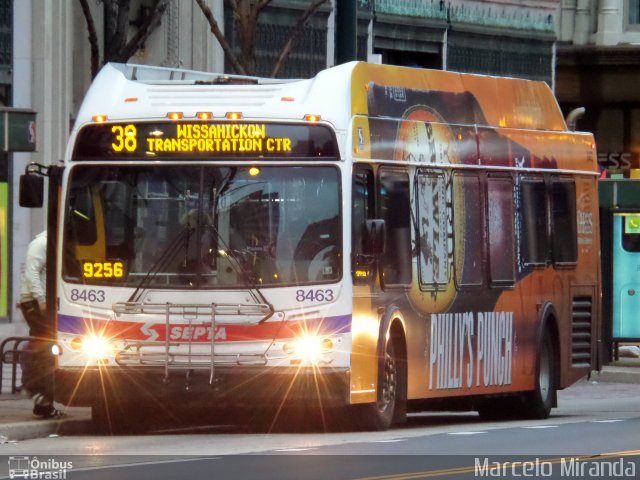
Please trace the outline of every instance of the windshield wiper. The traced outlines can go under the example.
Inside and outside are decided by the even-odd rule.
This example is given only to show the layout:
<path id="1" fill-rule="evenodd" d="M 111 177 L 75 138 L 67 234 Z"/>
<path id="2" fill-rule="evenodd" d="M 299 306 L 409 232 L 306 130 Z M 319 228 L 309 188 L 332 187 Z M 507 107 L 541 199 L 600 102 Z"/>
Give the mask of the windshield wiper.
<path id="1" fill-rule="evenodd" d="M 129 298 L 127 302 L 135 302 L 140 299 L 138 293 L 148 285 L 162 269 L 166 267 L 169 262 L 174 258 L 184 244 L 183 242 L 188 236 L 190 232 L 188 226 L 182 228 L 170 243 L 165 248 L 151 267 L 146 275 L 141 280 L 134 291 Z"/>
<path id="2" fill-rule="evenodd" d="M 242 263 L 234 253 L 235 251 L 230 248 L 228 244 L 224 241 L 217 228 L 213 224 L 209 226 L 213 231 L 219 244 L 224 248 L 225 256 L 232 261 L 229 262 L 232 267 L 239 276 L 244 287 L 251 291 L 252 290 L 257 293 L 261 302 L 269 307 L 269 315 L 264 318 L 263 321 L 271 317 L 275 311 L 273 306 L 266 298 L 257 284 L 250 282 L 250 275 L 249 273 Z"/>

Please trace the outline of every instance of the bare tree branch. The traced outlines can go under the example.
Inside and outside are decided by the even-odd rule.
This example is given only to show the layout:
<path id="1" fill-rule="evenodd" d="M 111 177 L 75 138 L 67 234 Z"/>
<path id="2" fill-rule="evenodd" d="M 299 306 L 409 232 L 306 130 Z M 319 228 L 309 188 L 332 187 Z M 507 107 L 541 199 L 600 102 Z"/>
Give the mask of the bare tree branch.
<path id="1" fill-rule="evenodd" d="M 248 73 L 254 74 L 256 69 L 255 50 L 255 39 L 258 27 L 258 13 L 257 5 L 251 0 L 239 0 L 236 18 L 237 31 L 240 47 L 240 57 L 239 61 Z"/>
<path id="2" fill-rule="evenodd" d="M 232 12 L 234 23 L 234 32 L 237 36 L 240 51 L 238 55 L 234 54 L 230 45 L 230 40 L 222 33 L 211 12 L 204 0 L 195 0 L 209 23 L 212 32 L 222 47 L 229 62 L 237 73 L 246 74 L 254 74 L 256 69 L 256 59 L 255 44 L 259 29 L 259 17 L 263 10 L 271 4 L 272 0 L 228 0 Z M 300 33 L 310 17 L 324 4 L 330 0 L 311 0 L 291 31 L 291 35 L 286 42 L 272 71 L 272 76 L 277 76 L 292 51 L 296 36 Z M 229 38 L 232 33 L 228 32 Z"/>
<path id="3" fill-rule="evenodd" d="M 227 58 L 236 72 L 237 74 L 246 75 L 247 73 L 245 69 L 240 63 L 231 48 L 224 35 L 220 29 L 210 9 L 204 2 L 204 0 L 196 0 L 196 2 L 202 11 L 209 24 L 211 31 L 219 42 Z M 234 12 L 237 12 L 236 3 L 234 1 Z"/>
<path id="4" fill-rule="evenodd" d="M 121 54 L 126 43 L 128 22 L 130 7 L 130 0 L 103 0 L 104 6 L 105 23 L 104 46 L 104 62 L 115 61 L 127 61 L 122 59 Z"/>
<path id="5" fill-rule="evenodd" d="M 328 0 L 314 0 L 312 4 L 307 9 L 298 19 L 288 40 L 281 52 L 278 59 L 271 72 L 271 77 L 276 78 L 291 52 L 295 40 L 307 21 L 321 5 L 328 2 Z"/>
<path id="6" fill-rule="evenodd" d="M 165 12 L 169 4 L 169 0 L 156 0 L 154 5 L 150 14 L 145 17 L 135 34 L 124 47 L 122 51 L 122 58 L 126 63 L 144 44 L 153 31 L 158 27 Z"/>
<path id="7" fill-rule="evenodd" d="M 270 4 L 272 0 L 260 0 L 257 5 L 256 10 L 259 12 L 263 10 L 265 8 Z"/>
<path id="8" fill-rule="evenodd" d="M 87 25 L 89 44 L 90 42 L 91 60 L 91 75 L 93 79 L 96 76 L 100 66 L 100 57 L 97 33 L 96 32 L 95 25 L 87 0 L 79 0 Z"/>

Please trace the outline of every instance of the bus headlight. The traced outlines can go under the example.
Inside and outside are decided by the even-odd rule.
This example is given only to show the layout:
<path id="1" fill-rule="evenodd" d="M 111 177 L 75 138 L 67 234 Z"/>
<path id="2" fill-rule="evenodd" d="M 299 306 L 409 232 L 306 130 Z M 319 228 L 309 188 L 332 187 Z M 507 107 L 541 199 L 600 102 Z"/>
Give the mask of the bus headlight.
<path id="1" fill-rule="evenodd" d="M 89 358 L 97 360 L 103 359 L 113 355 L 114 351 L 114 345 L 107 338 L 97 335 L 90 335 L 83 337 L 76 337 L 71 342 L 71 347 L 75 350 L 80 351 Z"/>
<path id="2" fill-rule="evenodd" d="M 304 335 L 284 344 L 283 348 L 284 352 L 295 357 L 291 362 L 295 364 L 308 364 L 315 365 L 321 363 L 328 363 L 331 361 L 324 356 L 333 349 L 334 345 L 332 340 L 326 337 L 314 335 Z"/>

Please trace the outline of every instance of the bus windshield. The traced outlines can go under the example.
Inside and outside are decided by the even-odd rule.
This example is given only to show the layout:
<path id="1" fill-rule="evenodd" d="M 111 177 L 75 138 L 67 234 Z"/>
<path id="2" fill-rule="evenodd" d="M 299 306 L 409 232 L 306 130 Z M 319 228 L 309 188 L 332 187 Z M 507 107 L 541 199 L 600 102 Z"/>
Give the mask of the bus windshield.
<path id="1" fill-rule="evenodd" d="M 291 285 L 337 281 L 341 276 L 341 234 L 339 172 L 337 168 L 326 166 L 277 166 L 259 167 L 159 165 L 139 166 L 75 166 L 70 175 L 66 207 L 62 268 L 65 282 L 138 287 L 200 288 Z"/>

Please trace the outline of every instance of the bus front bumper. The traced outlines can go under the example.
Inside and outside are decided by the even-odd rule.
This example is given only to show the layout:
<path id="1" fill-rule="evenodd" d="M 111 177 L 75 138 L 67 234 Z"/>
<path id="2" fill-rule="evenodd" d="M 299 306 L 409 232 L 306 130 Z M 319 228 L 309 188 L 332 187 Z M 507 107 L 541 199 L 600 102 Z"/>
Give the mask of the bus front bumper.
<path id="1" fill-rule="evenodd" d="M 178 404 L 187 402 L 191 405 L 197 404 L 199 400 L 208 405 L 213 401 L 221 405 L 239 406 L 302 405 L 343 406 L 349 404 L 350 392 L 350 372 L 348 368 L 335 369 L 306 367 L 298 368 L 221 367 L 215 367 L 215 376 L 211 383 L 209 370 L 171 370 L 166 379 L 164 369 L 144 367 L 109 369 L 111 368 L 58 368 L 55 373 L 55 401 L 71 406 L 92 406 L 106 398 L 125 399 L 132 402 L 149 402 L 167 404 Z"/>

